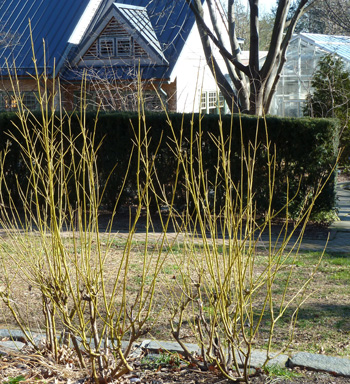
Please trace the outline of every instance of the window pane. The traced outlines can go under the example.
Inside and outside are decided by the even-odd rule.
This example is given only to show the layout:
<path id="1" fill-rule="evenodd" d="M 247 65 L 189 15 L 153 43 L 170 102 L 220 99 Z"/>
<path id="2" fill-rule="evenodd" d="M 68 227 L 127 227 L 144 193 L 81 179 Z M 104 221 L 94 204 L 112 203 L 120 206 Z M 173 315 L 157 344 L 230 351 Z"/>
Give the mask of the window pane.
<path id="1" fill-rule="evenodd" d="M 5 103 L 6 94 L 4 92 L 0 92 L 0 111 L 5 111 L 6 109 L 6 101 Z"/>
<path id="2" fill-rule="evenodd" d="M 131 56 L 131 44 L 130 39 L 117 39 L 117 55 L 118 57 L 122 57 Z"/>
<path id="3" fill-rule="evenodd" d="M 78 111 L 81 107 L 85 108 L 86 106 L 86 110 L 89 111 L 96 110 L 97 108 L 96 93 L 92 91 L 93 92 L 88 92 L 84 95 L 84 99 L 81 98 L 81 92 L 79 91 L 75 91 L 74 94 L 74 106 Z"/>
<path id="4" fill-rule="evenodd" d="M 225 100 L 222 94 L 221 93 L 220 91 L 219 96 L 219 107 L 222 108 L 224 107 L 225 101 Z"/>
<path id="5" fill-rule="evenodd" d="M 7 111 L 16 110 L 17 108 L 17 103 L 15 97 L 14 97 L 12 92 L 2 92 L 0 98 L 0 109 L 3 111 Z"/>
<path id="6" fill-rule="evenodd" d="M 208 99 L 208 107 L 211 108 L 216 108 L 217 106 L 216 102 L 217 100 L 217 93 L 215 92 L 209 92 Z"/>
<path id="7" fill-rule="evenodd" d="M 161 111 L 162 107 L 161 101 L 156 93 L 152 92 L 146 92 L 144 97 L 145 105 L 145 109 L 149 111 Z"/>
<path id="8" fill-rule="evenodd" d="M 292 117 L 301 117 L 302 115 L 302 111 L 301 104 L 303 104 L 299 101 L 292 101 L 290 102 L 286 102 L 285 105 L 285 116 Z"/>
<path id="9" fill-rule="evenodd" d="M 103 57 L 111 57 L 115 56 L 114 49 L 114 39 L 110 38 L 110 39 L 103 38 L 105 39 L 100 39 L 100 56 Z"/>
<path id="10" fill-rule="evenodd" d="M 206 92 L 202 92 L 200 95 L 200 109 L 206 109 Z"/>

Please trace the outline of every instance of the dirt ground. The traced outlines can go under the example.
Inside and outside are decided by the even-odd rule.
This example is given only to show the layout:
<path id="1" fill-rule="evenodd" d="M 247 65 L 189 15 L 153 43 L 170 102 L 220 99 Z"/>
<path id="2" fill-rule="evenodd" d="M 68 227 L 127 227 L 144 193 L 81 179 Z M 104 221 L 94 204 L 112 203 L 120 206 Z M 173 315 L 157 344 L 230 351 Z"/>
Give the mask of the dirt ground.
<path id="1" fill-rule="evenodd" d="M 335 377 L 325 373 L 305 371 L 300 373 L 300 377 L 288 378 L 267 376 L 267 375 L 263 373 L 251 378 L 249 382 L 252 384 L 273 384 L 271 383 L 280 384 L 349 384 L 350 380 L 349 378 L 339 377 Z M 159 373 L 147 376 L 148 381 L 142 381 L 140 382 L 156 384 L 157 383 L 161 384 L 166 383 L 171 384 L 175 383 L 192 384 L 197 384 L 201 383 L 212 384 L 216 383 L 225 384 L 233 383 L 231 381 L 218 377 L 212 374 L 193 372 L 187 372 L 175 374 L 161 372 L 159 375 Z"/>
<path id="2" fill-rule="evenodd" d="M 0 358 L 0 382 L 3 384 L 13 384 L 17 383 L 38 384 L 93 384 L 96 382 L 82 370 L 75 369 L 73 364 L 68 363 L 64 366 L 55 365 L 49 357 L 43 357 L 39 355 L 26 353 L 11 355 Z M 178 367 L 174 368 L 164 368 L 153 370 L 145 370 L 136 367 L 135 371 L 128 374 L 118 381 L 110 381 L 110 383 L 131 384 L 131 383 L 150 384 L 174 384 L 178 383 L 187 384 L 228 384 L 233 382 L 217 375 L 215 372 L 203 372 L 197 369 L 191 369 Z M 249 384 L 348 384 L 350 379 L 343 377 L 336 377 L 326 373 L 297 370 L 286 370 L 286 374 L 281 376 L 271 375 L 267 375 L 263 372 L 258 372 L 250 378 Z M 105 381 L 100 381 L 101 384 Z"/>

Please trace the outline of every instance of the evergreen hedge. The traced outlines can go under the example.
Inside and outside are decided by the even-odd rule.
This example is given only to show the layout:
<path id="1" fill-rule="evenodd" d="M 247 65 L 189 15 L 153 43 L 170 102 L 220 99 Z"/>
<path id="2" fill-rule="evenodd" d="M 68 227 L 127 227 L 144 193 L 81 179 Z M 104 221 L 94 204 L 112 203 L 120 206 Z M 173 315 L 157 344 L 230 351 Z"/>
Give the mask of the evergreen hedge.
<path id="1" fill-rule="evenodd" d="M 303 118 L 299 119 L 267 117 L 266 121 L 271 149 L 276 148 L 276 181 L 273 208 L 278 211 L 285 204 L 287 196 L 287 179 L 289 186 L 289 196 L 293 196 L 299 189 L 299 196 L 289 205 L 290 213 L 296 215 L 299 211 L 304 197 L 315 190 L 320 178 L 326 178 L 334 165 L 337 154 L 339 139 L 339 127 L 336 120 Z M 132 113 L 108 113 L 98 115 L 96 142 L 103 141 L 98 158 L 98 166 L 101 185 L 105 183 L 111 170 L 117 165 L 110 178 L 103 202 L 106 208 L 112 206 L 122 186 L 135 136 L 132 126 L 137 129 L 139 123 L 137 114 Z M 223 131 L 226 137 L 232 134 L 231 157 L 232 181 L 239 182 L 241 174 L 240 154 L 241 150 L 241 124 L 243 128 L 243 139 L 245 146 L 254 141 L 258 125 L 258 140 L 261 144 L 257 149 L 254 185 L 258 211 L 263 214 L 268 204 L 268 179 L 266 163 L 266 140 L 265 123 L 262 118 L 257 125 L 257 118 L 250 116 L 227 115 L 222 117 Z M 171 133 L 165 114 L 148 114 L 146 119 L 151 139 L 149 151 L 154 154 L 161 139 L 156 161 L 157 175 L 166 192 L 170 197 L 175 177 L 177 161 L 170 148 L 172 144 Z M 209 185 L 216 178 L 217 150 L 210 135 L 219 137 L 218 115 L 207 115 L 201 119 L 202 147 L 205 167 L 207 172 Z M 11 193 L 15 201 L 19 201 L 16 191 L 16 179 L 22 184 L 26 178 L 26 171 L 15 142 L 11 142 L 9 154 L 6 161 L 7 180 L 12 189 Z M 183 152 L 190 150 L 191 115 L 171 114 L 170 116 L 175 132 L 179 132 L 182 126 L 184 139 Z M 132 204 L 136 195 L 136 181 L 137 163 L 134 155 L 120 204 L 128 205 Z M 335 197 L 335 173 L 330 179 L 317 202 L 314 211 L 328 211 L 334 207 Z M 15 130 L 14 125 L 20 124 L 16 115 L 11 113 L 0 113 L 0 150 L 3 150 L 8 139 L 6 132 Z M 185 203 L 185 189 L 180 187 L 175 200 L 176 207 L 181 208 Z M 87 114 L 87 128 L 92 131 L 96 118 L 96 114 Z M 78 118 L 73 115 L 71 129 L 78 132 Z M 194 132 L 199 133 L 199 117 L 195 116 Z M 180 174 L 180 183 L 183 183 L 183 174 Z M 218 199 L 223 198 L 219 192 Z"/>

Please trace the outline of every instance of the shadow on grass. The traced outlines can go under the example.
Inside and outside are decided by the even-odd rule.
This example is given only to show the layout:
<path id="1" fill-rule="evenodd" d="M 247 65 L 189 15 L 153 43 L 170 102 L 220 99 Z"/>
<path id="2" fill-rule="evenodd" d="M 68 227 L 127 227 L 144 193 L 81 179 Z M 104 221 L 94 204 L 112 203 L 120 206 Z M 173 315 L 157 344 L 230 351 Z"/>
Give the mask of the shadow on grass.
<path id="1" fill-rule="evenodd" d="M 336 304 L 314 304 L 310 305 L 306 305 L 301 308 L 298 315 L 298 325 L 300 328 L 305 327 L 312 326 L 312 324 L 318 324 L 322 325 L 327 326 L 327 324 L 334 324 L 335 330 L 340 330 L 343 332 L 350 332 L 350 305 Z"/>

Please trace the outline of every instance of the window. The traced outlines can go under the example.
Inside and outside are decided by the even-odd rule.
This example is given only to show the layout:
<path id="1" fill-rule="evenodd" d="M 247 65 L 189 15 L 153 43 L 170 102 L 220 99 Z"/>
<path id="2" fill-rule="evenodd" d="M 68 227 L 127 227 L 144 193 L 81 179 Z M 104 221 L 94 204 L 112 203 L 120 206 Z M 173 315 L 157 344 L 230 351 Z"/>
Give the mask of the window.
<path id="1" fill-rule="evenodd" d="M 284 95 L 292 99 L 299 95 L 299 82 L 297 78 L 291 79 L 285 79 L 284 82 Z"/>
<path id="2" fill-rule="evenodd" d="M 199 106 L 202 113 L 206 113 L 213 114 L 219 113 L 219 109 L 222 113 L 225 113 L 225 101 L 223 96 L 220 92 L 214 91 L 203 91 L 200 93 L 199 102 Z"/>
<path id="3" fill-rule="evenodd" d="M 0 110 L 3 111 L 9 111 L 16 110 L 17 108 L 17 102 L 13 94 L 13 92 L 1 92 L 0 99 Z"/>
<path id="4" fill-rule="evenodd" d="M 37 95 L 33 92 L 25 92 L 23 96 L 23 104 L 30 110 L 38 110 L 39 108 L 39 104 L 37 99 Z"/>
<path id="5" fill-rule="evenodd" d="M 121 39 L 116 39 L 117 53 L 116 57 L 126 57 L 131 56 L 131 40 L 127 38 L 128 39 L 125 38 Z"/>
<path id="6" fill-rule="evenodd" d="M 10 111 L 17 110 L 18 104 L 17 106 L 17 101 L 13 93 L 14 92 L 0 92 L 0 111 Z M 32 111 L 40 109 L 39 108 L 39 103 L 37 97 L 37 93 L 35 92 L 30 92 L 26 91 L 21 93 L 22 100 L 23 106 L 25 106 L 28 110 L 32 110 Z"/>
<path id="7" fill-rule="evenodd" d="M 206 110 L 206 92 L 202 92 L 200 95 L 200 109 L 202 110 Z"/>
<path id="8" fill-rule="evenodd" d="M 144 96 L 145 108 L 148 111 L 161 111 L 162 109 L 162 104 L 160 99 L 159 98 L 160 96 L 155 92 L 153 92 L 147 91 Z"/>
<path id="9" fill-rule="evenodd" d="M 216 104 L 217 96 L 216 92 L 209 92 L 208 99 L 208 105 L 209 109 L 214 108 L 216 108 Z"/>
<path id="10" fill-rule="evenodd" d="M 115 55 L 115 42 L 113 38 L 100 38 L 99 45 L 99 49 L 100 57 L 114 57 Z"/>
<path id="11" fill-rule="evenodd" d="M 101 58 L 119 58 L 128 57 L 132 56 L 133 48 L 132 39 L 128 37 L 104 37 L 99 39 L 99 54 Z"/>
<path id="12" fill-rule="evenodd" d="M 284 103 L 284 116 L 293 117 L 302 117 L 303 115 L 303 110 L 305 106 L 305 100 L 291 100 L 293 101 L 288 101 Z"/>

